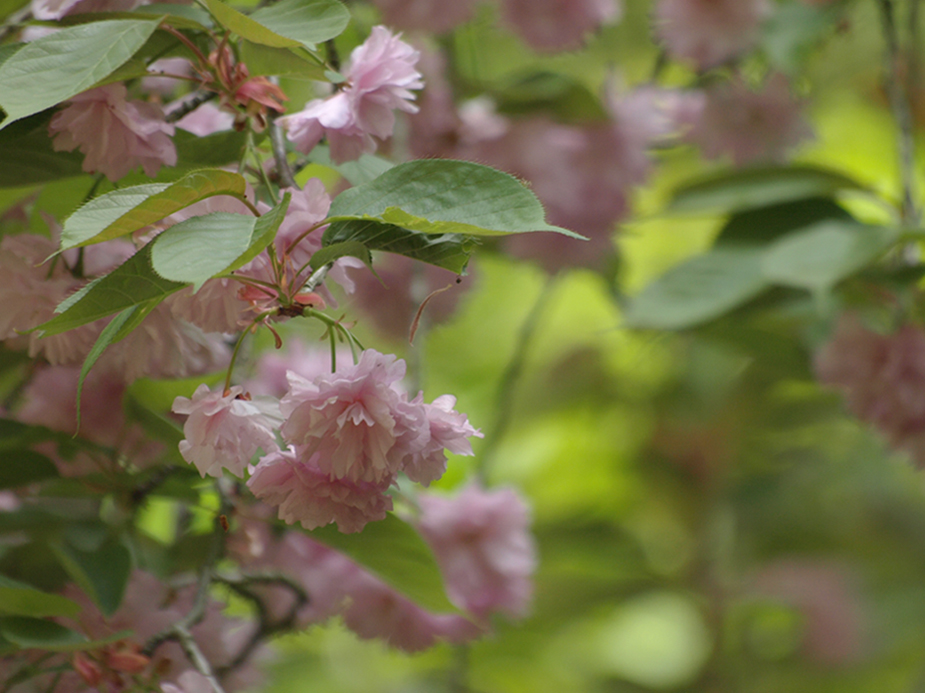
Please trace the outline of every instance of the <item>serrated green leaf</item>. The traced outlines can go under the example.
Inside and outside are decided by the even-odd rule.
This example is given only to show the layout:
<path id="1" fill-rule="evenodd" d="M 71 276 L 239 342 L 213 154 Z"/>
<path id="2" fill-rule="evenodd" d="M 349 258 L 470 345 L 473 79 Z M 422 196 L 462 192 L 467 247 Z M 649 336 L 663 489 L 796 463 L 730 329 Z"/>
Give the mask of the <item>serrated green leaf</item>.
<path id="1" fill-rule="evenodd" d="M 148 244 L 110 273 L 92 282 L 57 307 L 58 315 L 35 329 L 46 335 L 58 334 L 121 311 L 136 305 L 161 300 L 188 285 L 164 279 L 153 270 L 151 263 L 151 244 Z"/>
<path id="2" fill-rule="evenodd" d="M 88 89 L 120 67 L 140 48 L 156 29 L 158 22 L 153 20 L 109 20 L 65 28 L 28 44 L 0 65 L 0 104 L 8 116 L 0 125 L 0 129 L 21 118 L 44 110 Z"/>
<path id="3" fill-rule="evenodd" d="M 349 256 L 360 258 L 368 267 L 372 268 L 372 259 L 370 251 L 364 244 L 354 241 L 347 241 L 338 243 L 324 247 L 313 254 L 310 260 L 310 265 L 313 270 L 317 270 L 325 265 L 342 257 Z"/>
<path id="4" fill-rule="evenodd" d="M 631 300 L 624 320 L 630 327 L 673 330 L 686 329 L 716 318 L 748 301 L 769 287 L 770 283 L 761 273 L 763 248 L 716 248 L 676 266 L 647 286 Z"/>
<path id="5" fill-rule="evenodd" d="M 214 26 L 211 16 L 200 7 L 195 5 L 184 5 L 176 3 L 150 3 L 137 8 L 134 12 L 138 14 L 145 14 L 155 16 L 166 16 L 165 22 L 177 28 L 190 28 L 209 29 Z M 182 18 L 187 24 L 177 23 L 177 18 Z"/>
<path id="6" fill-rule="evenodd" d="M 155 239 L 151 253 L 152 266 L 159 276 L 178 282 L 192 283 L 196 288 L 212 276 L 225 271 L 234 261 L 249 249 L 257 221 L 256 217 L 232 213 L 218 212 L 189 219 L 172 226 Z"/>
<path id="7" fill-rule="evenodd" d="M 75 582 L 86 592 L 105 615 L 109 616 L 117 610 L 121 602 L 132 567 L 131 553 L 119 540 L 111 538 L 97 548 L 90 550 L 79 548 L 68 542 L 52 543 L 51 547 L 62 566 Z"/>
<path id="8" fill-rule="evenodd" d="M 811 166 L 759 168 L 726 172 L 683 186 L 675 191 L 666 211 L 677 213 L 694 213 L 753 209 L 805 198 L 830 197 L 839 191 L 848 190 L 863 191 L 868 190 L 859 183 L 835 171 Z"/>
<path id="9" fill-rule="evenodd" d="M 414 528 L 391 513 L 384 520 L 367 524 L 362 532 L 350 534 L 340 533 L 333 524 L 308 532 L 308 536 L 345 554 L 421 606 L 433 611 L 457 611 L 446 595 L 441 574 L 430 548 Z"/>
<path id="10" fill-rule="evenodd" d="M 295 47 L 301 45 L 299 41 L 278 34 L 246 15 L 236 10 L 220 0 L 203 0 L 211 13 L 220 24 L 244 39 L 258 44 L 280 48 Z"/>
<path id="11" fill-rule="evenodd" d="M 478 242 L 474 237 L 458 234 L 446 234 L 430 235 L 390 225 L 367 221 L 352 221 L 333 224 L 325 231 L 322 241 L 324 247 L 332 247 L 347 243 L 364 246 L 369 250 L 379 250 L 401 255 L 447 269 L 460 274 L 464 273 L 471 254 Z"/>
<path id="12" fill-rule="evenodd" d="M 26 616 L 39 618 L 53 616 L 76 616 L 81 611 L 81 607 L 75 602 L 63 596 L 40 591 L 29 585 L 0 575 L 0 614 Z"/>
<path id="13" fill-rule="evenodd" d="M 583 237 L 568 230 L 547 224 L 542 205 L 532 192 L 512 176 L 492 168 L 469 162 L 446 160 L 416 160 L 395 166 L 371 182 L 343 191 L 332 203 L 329 216 L 341 223 L 346 220 L 363 220 L 395 225 L 414 231 L 430 234 L 460 233 L 475 236 L 498 236 L 535 231 L 551 231 L 578 238 Z"/>
<path id="14" fill-rule="evenodd" d="M 114 317 L 101 332 L 85 358 L 79 374 L 76 396 L 76 424 L 78 433 L 81 425 L 81 403 L 83 383 L 92 368 L 108 346 L 113 343 L 115 337 L 131 319 L 138 310 L 138 306 L 131 306 Z"/>
<path id="15" fill-rule="evenodd" d="M 785 236 L 769 247 L 761 263 L 761 270 L 765 278 L 775 283 L 807 289 L 814 292 L 826 291 L 878 258 L 898 239 L 900 234 L 897 229 L 862 225 L 854 222 L 824 221 Z"/>
<path id="16" fill-rule="evenodd" d="M 291 200 L 291 194 L 287 192 L 276 206 L 259 217 L 256 222 L 250 244 L 246 251 L 241 255 L 223 271 L 231 272 L 243 266 L 253 260 L 275 239 L 277 231 L 284 220 Z"/>
<path id="17" fill-rule="evenodd" d="M 151 184 L 116 190 L 93 199 L 78 210 L 66 220 L 62 231 L 61 250 L 97 243 L 130 234 L 202 200 L 219 195 L 226 195 L 243 199 L 246 192 L 246 180 L 238 174 L 217 169 L 193 171 L 173 184 Z"/>
<path id="18" fill-rule="evenodd" d="M 336 0 L 284 0 L 259 9 L 251 14 L 251 18 L 280 35 L 297 41 L 308 49 L 314 49 L 315 45 L 336 37 L 342 33 L 350 21 L 350 13 L 344 5 Z"/>
<path id="19" fill-rule="evenodd" d="M 329 148 L 325 145 L 318 145 L 310 152 L 309 161 L 334 169 L 344 177 L 351 185 L 358 186 L 370 182 L 395 166 L 395 164 L 383 158 L 370 154 L 362 154 L 359 159 L 338 164 L 333 162 L 330 157 Z"/>
<path id="20" fill-rule="evenodd" d="M 312 59 L 303 49 L 304 57 L 299 55 L 295 50 L 287 48 L 276 48 L 242 40 L 240 47 L 240 60 L 247 65 L 249 72 L 252 76 L 267 75 L 291 75 L 298 76 L 308 79 L 320 80 L 324 78 L 325 74 L 323 62 L 320 58 Z"/>
<path id="21" fill-rule="evenodd" d="M 78 209 L 65 220 L 62 231 L 61 250 L 91 243 L 93 239 L 114 225 L 131 210 L 144 202 L 152 196 L 164 191 L 170 185 L 165 183 L 153 183 L 118 189 L 92 199 Z"/>
<path id="22" fill-rule="evenodd" d="M 3 449 L 3 461 L 0 465 L 0 489 L 14 488 L 56 477 L 58 476 L 58 471 L 53 462 L 46 456 L 29 449 Z"/>
<path id="23" fill-rule="evenodd" d="M 22 119 L 0 133 L 0 159 L 5 165 L 0 167 L 0 188 L 18 187 L 84 175 L 82 168 L 83 156 L 77 152 L 55 152 L 47 128 L 51 115 L 46 112 Z"/>

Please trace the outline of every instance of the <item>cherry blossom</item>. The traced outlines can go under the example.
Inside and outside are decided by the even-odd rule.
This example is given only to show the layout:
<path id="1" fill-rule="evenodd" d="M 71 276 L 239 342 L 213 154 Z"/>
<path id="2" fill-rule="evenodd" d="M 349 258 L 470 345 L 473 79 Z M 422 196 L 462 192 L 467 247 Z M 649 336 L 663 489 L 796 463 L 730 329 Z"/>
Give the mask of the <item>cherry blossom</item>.
<path id="1" fill-rule="evenodd" d="M 377 146 L 374 138 L 385 139 L 391 136 L 395 123 L 394 109 L 414 113 L 418 109 L 412 102 L 414 98 L 412 91 L 423 87 L 420 74 L 415 68 L 419 53 L 383 26 L 375 26 L 367 40 L 352 52 L 350 68 L 345 71 L 346 85 L 327 99 L 317 99 L 307 103 L 303 111 L 279 119 L 280 124 L 287 129 L 289 138 L 300 152 L 309 153 L 323 137 L 327 137 L 332 159 L 338 163 L 357 159 L 361 154 L 374 152 Z"/>
<path id="2" fill-rule="evenodd" d="M 104 173 L 111 181 L 117 181 L 140 165 L 149 177 L 155 176 L 162 165 L 174 166 L 177 160 L 176 150 L 170 137 L 174 131 L 174 126 L 165 122 L 163 114 L 158 106 L 137 100 L 127 101 L 127 90 L 123 84 L 117 83 L 90 90 L 71 98 L 67 106 L 53 117 L 49 124 L 49 130 L 54 138 L 53 146 L 56 151 L 71 151 L 79 147 L 84 154 L 83 171 Z"/>
<path id="3" fill-rule="evenodd" d="M 188 415 L 184 428 L 185 439 L 178 444 L 180 451 L 186 461 L 195 465 L 204 478 L 207 474 L 218 478 L 224 468 L 236 476 L 242 476 L 245 468 L 260 447 L 266 452 L 275 452 L 278 448 L 274 433 L 275 403 L 271 401 L 252 401 L 246 398 L 240 385 L 232 387 L 225 392 L 213 392 L 206 384 L 201 384 L 194 393 L 192 399 L 176 397 L 172 409 L 175 413 Z"/>
<path id="4" fill-rule="evenodd" d="M 532 48 L 541 51 L 557 51 L 579 48 L 588 33 L 598 28 L 601 24 L 618 21 L 622 14 L 622 6 L 618 0 L 503 0 L 502 11 L 505 21 L 515 29 Z"/>
<path id="5" fill-rule="evenodd" d="M 472 15 L 476 0 L 457 0 L 451 3 L 440 0 L 373 0 L 374 4 L 381 10 L 385 23 L 401 29 L 426 31 L 436 33 L 444 33 L 469 20 Z"/>

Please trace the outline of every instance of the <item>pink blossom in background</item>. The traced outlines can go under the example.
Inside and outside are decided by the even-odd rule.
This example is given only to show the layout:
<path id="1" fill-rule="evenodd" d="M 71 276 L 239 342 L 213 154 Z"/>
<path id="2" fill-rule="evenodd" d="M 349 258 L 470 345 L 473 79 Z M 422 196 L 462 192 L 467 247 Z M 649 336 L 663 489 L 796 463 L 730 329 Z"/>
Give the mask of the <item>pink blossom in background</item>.
<path id="1" fill-rule="evenodd" d="M 263 351 L 258 358 L 254 374 L 246 383 L 246 389 L 252 393 L 280 398 L 284 396 L 289 388 L 287 372 L 292 371 L 307 380 L 313 380 L 319 376 L 330 374 L 332 370 L 330 347 L 325 343 L 310 346 L 297 338 L 289 337 L 285 342 L 284 350 Z M 352 363 L 352 355 L 348 347 L 339 347 L 336 356 L 338 365 Z"/>
<path id="2" fill-rule="evenodd" d="M 238 292 L 243 284 L 230 278 L 214 278 L 205 281 L 199 291 L 194 293 L 193 288 L 188 287 L 169 296 L 166 301 L 173 316 L 193 324 L 207 332 L 233 333 L 246 324 L 249 304 L 239 298 Z"/>
<path id="3" fill-rule="evenodd" d="M 174 57 L 159 59 L 148 65 L 148 73 L 154 75 L 174 75 L 191 77 L 193 73 L 192 65 L 186 58 Z M 141 87 L 144 92 L 150 94 L 156 94 L 162 97 L 171 97 L 185 81 L 169 76 L 150 76 L 141 78 Z"/>
<path id="4" fill-rule="evenodd" d="M 412 602 L 378 579 L 364 571 L 357 571 L 349 581 L 347 588 L 351 601 L 344 614 L 345 625 L 363 639 L 381 638 L 391 646 L 407 652 L 417 652 L 433 646 L 438 642 L 461 643 L 479 637 L 483 632 L 478 626 L 458 614 L 434 614 Z"/>
<path id="5" fill-rule="evenodd" d="M 49 124 L 55 151 L 71 151 L 78 147 L 85 157 L 82 167 L 84 171 L 104 173 L 111 181 L 117 181 L 140 165 L 147 176 L 154 177 L 163 165 L 174 166 L 178 160 L 171 137 L 175 126 L 166 123 L 159 106 L 136 100 L 126 101 L 127 93 L 124 84 L 116 83 L 90 90 L 71 98 L 67 106 L 53 117 Z"/>
<path id="6" fill-rule="evenodd" d="M 216 133 L 230 130 L 234 124 L 234 115 L 211 102 L 206 102 L 174 123 L 177 127 L 192 133 L 200 137 L 204 137 Z M 168 112 L 181 105 L 183 99 L 168 106 Z"/>
<path id="7" fill-rule="evenodd" d="M 757 41 L 761 24 L 772 12 L 772 4 L 767 0 L 658 0 L 655 10 L 656 32 L 674 58 L 691 61 L 700 71 L 712 68 L 734 58 L 751 49 Z"/>
<path id="8" fill-rule="evenodd" d="M 433 550 L 445 578 L 448 594 L 454 604 L 485 620 L 491 613 L 500 612 L 515 618 L 525 616 L 533 594 L 532 576 L 537 564 L 535 544 L 529 531 L 530 515 L 528 507 L 512 488 L 486 490 L 474 483 L 464 487 L 454 498 L 432 494 L 421 494 L 418 498 L 421 513 L 417 521 L 418 528 Z"/>
<path id="9" fill-rule="evenodd" d="M 382 26 L 375 26 L 367 40 L 352 51 L 350 67 L 345 71 L 346 86 L 326 99 L 317 99 L 308 103 L 303 111 L 283 117 L 278 121 L 288 132 L 288 136 L 299 151 L 308 154 L 323 137 L 327 137 L 332 159 L 338 163 L 357 159 L 361 154 L 374 152 L 377 146 L 374 138 L 385 139 L 391 136 L 395 122 L 394 109 L 414 113 L 417 109 L 412 91 L 423 87 L 420 74 L 415 68 L 419 52 Z"/>
<path id="10" fill-rule="evenodd" d="M 426 486 L 443 476 L 446 470 L 447 461 L 445 449 L 456 454 L 469 456 L 474 455 L 469 437 L 483 437 L 482 433 L 471 425 L 465 415 L 453 410 L 457 399 L 451 395 L 444 395 L 437 398 L 430 404 L 423 403 L 423 397 L 420 393 L 412 402 L 421 405 L 425 411 L 430 433 L 428 441 L 422 450 L 411 455 L 404 465 L 403 470 L 409 479 Z"/>
<path id="11" fill-rule="evenodd" d="M 58 20 L 67 15 L 92 12 L 111 12 L 130 11 L 142 4 L 142 0 L 32 0 L 31 6 L 33 16 L 40 20 Z"/>
<path id="12" fill-rule="evenodd" d="M 239 386 L 234 386 L 225 393 L 211 391 L 207 385 L 201 384 L 194 393 L 192 399 L 177 397 L 173 403 L 172 412 L 189 416 L 183 426 L 185 438 L 179 445 L 180 451 L 186 461 L 195 465 L 204 478 L 207 474 L 218 478 L 224 469 L 239 477 L 243 476 L 244 469 L 260 447 L 266 454 L 278 450 L 273 426 L 276 418 L 275 403 L 270 401 L 253 401 L 243 398 L 243 389 Z"/>
<path id="13" fill-rule="evenodd" d="M 373 4 L 377 6 L 382 13 L 385 24 L 404 30 L 417 30 L 435 33 L 444 33 L 469 20 L 476 4 L 476 0 L 456 0 L 449 2 L 442 0 L 373 0 Z"/>
<path id="14" fill-rule="evenodd" d="M 278 507 L 279 518 L 291 524 L 299 521 L 307 530 L 336 523 L 340 531 L 346 533 L 359 532 L 368 522 L 382 520 L 392 508 L 392 498 L 385 493 L 392 482 L 391 476 L 377 483 L 332 477 L 318 467 L 319 454 L 302 455 L 292 448 L 286 451 L 277 451 L 263 457 L 255 467 L 247 484 L 256 497 L 270 505 Z"/>
<path id="15" fill-rule="evenodd" d="M 799 610 L 802 614 L 804 622 L 802 648 L 807 657 L 827 666 L 850 666 L 859 662 L 866 648 L 865 637 L 867 626 L 861 607 L 861 596 L 857 583 L 857 576 L 845 565 L 824 560 L 795 557 L 775 561 L 761 568 L 752 575 L 747 589 L 749 593 L 778 600 Z"/>
<path id="16" fill-rule="evenodd" d="M 540 51 L 559 51 L 580 48 L 587 34 L 598 29 L 602 24 L 618 22 L 622 14 L 622 4 L 617 0 L 502 0 L 502 17 L 534 49 Z"/>
<path id="17" fill-rule="evenodd" d="M 424 42 L 417 42 L 420 55 L 417 66 L 427 87 L 421 93 L 417 101 L 418 111 L 409 116 L 410 135 L 408 145 L 414 158 L 442 157 L 450 155 L 455 146 L 459 124 L 454 92 L 447 78 L 446 71 L 446 57 L 440 50 Z"/>
<path id="18" fill-rule="evenodd" d="M 925 467 L 925 333 L 920 326 L 906 324 L 893 334 L 883 335 L 866 328 L 856 314 L 848 312 L 841 315 L 829 341 L 815 356 L 815 374 L 821 383 L 835 387 L 843 393 L 848 408 L 854 415 L 878 428 L 894 447 L 907 451 L 918 466 Z"/>
<path id="19" fill-rule="evenodd" d="M 776 74 L 768 79 L 761 91 L 753 91 L 740 76 L 705 89 L 703 105 L 699 110 L 689 104 L 685 112 L 690 121 L 684 139 L 698 146 L 707 158 L 730 156 L 737 166 L 766 161 L 781 162 L 792 148 L 813 136 L 812 130 L 802 115 L 803 104 L 791 95 L 787 78 L 780 74 Z"/>

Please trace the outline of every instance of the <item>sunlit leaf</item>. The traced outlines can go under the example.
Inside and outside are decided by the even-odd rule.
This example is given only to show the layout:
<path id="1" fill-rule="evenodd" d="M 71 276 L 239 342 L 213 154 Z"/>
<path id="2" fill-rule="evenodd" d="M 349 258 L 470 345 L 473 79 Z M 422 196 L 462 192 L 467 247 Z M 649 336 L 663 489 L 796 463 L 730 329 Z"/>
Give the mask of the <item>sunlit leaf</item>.
<path id="1" fill-rule="evenodd" d="M 280 35 L 297 41 L 309 49 L 313 49 L 315 45 L 336 37 L 341 34 L 350 21 L 350 13 L 344 5 L 336 0 L 283 0 L 276 3 L 262 7 L 251 14 L 251 18 Z"/>
<path id="2" fill-rule="evenodd" d="M 146 200 L 168 188 L 170 184 L 162 183 L 152 183 L 117 189 L 88 201 L 65 220 L 62 231 L 61 244 L 62 249 L 88 244 L 96 237 L 112 226 L 131 210 Z"/>

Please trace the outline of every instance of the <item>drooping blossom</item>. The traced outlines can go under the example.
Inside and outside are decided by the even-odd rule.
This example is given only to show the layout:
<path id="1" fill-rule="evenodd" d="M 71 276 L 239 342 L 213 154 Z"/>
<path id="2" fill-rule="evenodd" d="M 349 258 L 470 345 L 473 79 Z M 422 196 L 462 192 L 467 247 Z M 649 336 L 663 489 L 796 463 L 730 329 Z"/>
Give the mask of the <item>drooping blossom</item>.
<path id="1" fill-rule="evenodd" d="M 104 173 L 111 181 L 117 181 L 140 165 L 147 176 L 154 177 L 163 165 L 174 166 L 178 158 L 171 138 L 175 126 L 166 122 L 158 106 L 137 100 L 127 101 L 127 90 L 123 84 L 115 83 L 87 91 L 70 98 L 67 106 L 53 117 L 49 124 L 55 151 L 71 151 L 78 147 L 85 157 L 82 167 L 84 171 Z"/>
<path id="2" fill-rule="evenodd" d="M 907 451 L 918 466 L 925 466 L 925 330 L 908 323 L 892 334 L 879 334 L 865 327 L 857 315 L 849 312 L 842 315 L 830 340 L 815 356 L 815 374 L 821 383 L 838 388 L 844 395 L 848 409 L 860 419 L 874 425 L 894 447 Z"/>
<path id="3" fill-rule="evenodd" d="M 274 425 L 276 418 L 275 401 L 253 401 L 246 398 L 241 386 L 233 386 L 225 392 L 213 391 L 205 384 L 201 384 L 194 393 L 192 399 L 176 397 L 171 411 L 189 416 L 183 426 L 185 438 L 179 445 L 180 452 L 186 461 L 195 465 L 203 477 L 207 475 L 220 477 L 224 468 L 239 478 L 259 447 L 266 453 L 275 452 L 278 448 L 274 432 Z"/>
<path id="4" fill-rule="evenodd" d="M 276 451 L 261 458 L 247 483 L 254 495 L 268 504 L 278 507 L 279 518 L 290 524 L 298 522 L 308 530 L 334 523 L 342 533 L 360 532 L 368 522 L 385 519 L 387 512 L 392 509 L 392 499 L 386 493 L 392 481 L 390 477 L 378 482 L 335 478 L 318 468 L 319 454 L 308 455 L 300 454 L 290 447 L 287 451 Z"/>
<path id="5" fill-rule="evenodd" d="M 302 111 L 282 118 L 278 121 L 288 132 L 288 137 L 299 151 L 308 154 L 323 137 L 327 137 L 332 159 L 338 163 L 357 159 L 361 154 L 374 152 L 377 147 L 374 137 L 382 140 L 391 136 L 395 123 L 395 109 L 413 114 L 417 109 L 412 91 L 423 87 L 420 74 L 415 67 L 419 52 L 382 26 L 375 26 L 367 40 L 352 52 L 350 66 L 345 72 L 346 84 L 331 97 L 310 101 Z"/>
<path id="6" fill-rule="evenodd" d="M 442 395 L 429 404 L 423 402 L 423 397 L 420 393 L 412 402 L 424 408 L 429 431 L 429 438 L 421 450 L 410 455 L 404 464 L 403 471 L 410 479 L 426 486 L 443 476 L 446 470 L 447 459 L 445 449 L 455 454 L 471 456 L 473 452 L 469 437 L 482 437 L 482 433 L 472 426 L 465 415 L 455 411 L 456 398 L 451 395 Z"/>
<path id="7" fill-rule="evenodd" d="M 486 490 L 474 483 L 464 487 L 454 498 L 428 493 L 418 496 L 421 513 L 417 521 L 418 528 L 433 550 L 445 578 L 448 595 L 455 604 L 483 620 L 492 613 L 500 612 L 512 617 L 522 617 L 526 614 L 533 592 L 532 575 L 536 567 L 536 549 L 529 531 L 530 520 L 528 507 L 512 488 Z"/>
<path id="8" fill-rule="evenodd" d="M 348 628 L 364 639 L 382 639 L 391 646 L 407 652 L 416 652 L 429 648 L 441 641 L 457 644 L 471 640 L 482 634 L 482 630 L 475 624 L 458 614 L 435 614 L 424 609 L 365 571 L 357 571 L 349 581 L 347 588 L 351 600 L 344 614 L 344 620 Z"/>
<path id="9" fill-rule="evenodd" d="M 685 140 L 698 146 L 706 157 L 713 159 L 728 154 L 737 166 L 763 161 L 780 162 L 792 148 L 801 142 L 812 137 L 812 131 L 802 114 L 803 104 L 792 96 L 787 79 L 781 73 L 770 77 L 759 92 L 751 89 L 740 76 L 707 88 L 700 109 L 689 102 L 685 110 L 689 128 L 684 136 Z"/>
<path id="10" fill-rule="evenodd" d="M 587 35 L 603 24 L 618 21 L 622 14 L 622 6 L 619 0 L 502 0 L 502 13 L 505 21 L 520 34 L 531 47 L 539 51 L 559 51 L 579 48 Z"/>
<path id="11" fill-rule="evenodd" d="M 656 31 L 673 57 L 692 62 L 698 69 L 705 70 L 719 65 L 740 55 L 753 47 L 758 39 L 760 25 L 772 12 L 772 4 L 767 0 L 659 0 L 655 9 Z"/>
<path id="12" fill-rule="evenodd" d="M 372 0 L 381 11 L 386 24 L 404 30 L 419 30 L 432 33 L 444 33 L 469 20 L 472 15 L 476 0 L 458 0 L 448 3 L 443 0 Z"/>

